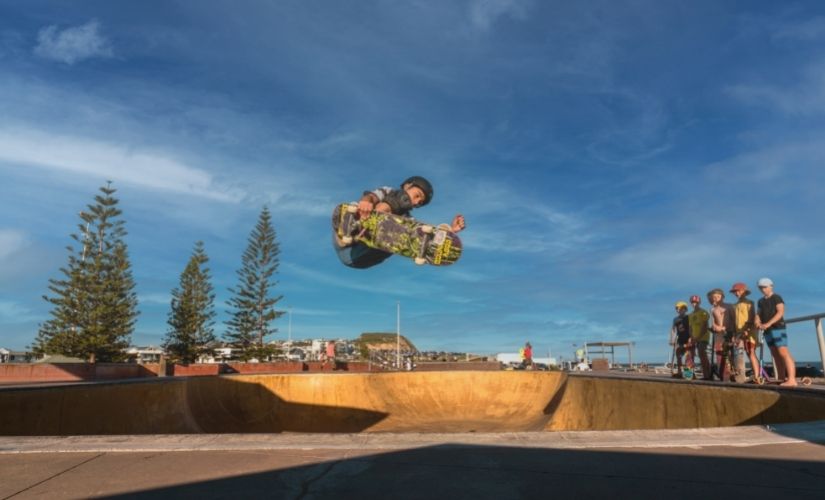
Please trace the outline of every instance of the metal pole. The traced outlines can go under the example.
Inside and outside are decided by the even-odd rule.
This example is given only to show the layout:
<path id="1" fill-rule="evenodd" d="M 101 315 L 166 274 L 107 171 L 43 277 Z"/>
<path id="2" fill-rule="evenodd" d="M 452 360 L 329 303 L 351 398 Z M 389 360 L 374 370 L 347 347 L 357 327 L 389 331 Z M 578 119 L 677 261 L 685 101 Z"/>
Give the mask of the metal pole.
<path id="1" fill-rule="evenodd" d="M 397 354 L 396 367 L 399 371 L 401 369 L 401 365 L 400 342 L 400 300 L 397 303 Z"/>
<path id="2" fill-rule="evenodd" d="M 815 318 L 815 323 L 817 336 L 819 347 L 821 360 L 823 368 L 825 368 L 825 337 L 823 337 L 822 318 Z"/>
<path id="3" fill-rule="evenodd" d="M 291 361 L 291 346 L 292 342 L 291 340 L 292 320 L 291 322 L 292 314 L 292 307 L 290 306 L 288 310 L 288 332 L 287 355 L 287 361 Z"/>

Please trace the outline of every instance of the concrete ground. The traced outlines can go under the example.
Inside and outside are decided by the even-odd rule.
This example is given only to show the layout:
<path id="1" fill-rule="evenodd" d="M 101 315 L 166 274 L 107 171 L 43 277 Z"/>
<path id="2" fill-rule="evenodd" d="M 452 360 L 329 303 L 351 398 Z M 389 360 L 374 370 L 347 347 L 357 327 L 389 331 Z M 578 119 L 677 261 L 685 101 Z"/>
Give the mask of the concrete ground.
<path id="1" fill-rule="evenodd" d="M 481 498 L 514 499 L 535 497 L 600 498 L 784 498 L 822 498 L 825 487 L 825 420 L 814 423 L 675 430 L 429 434 L 263 434 L 31 437 L 0 437 L 0 498 L 233 498 L 237 497 L 310 498 Z"/>

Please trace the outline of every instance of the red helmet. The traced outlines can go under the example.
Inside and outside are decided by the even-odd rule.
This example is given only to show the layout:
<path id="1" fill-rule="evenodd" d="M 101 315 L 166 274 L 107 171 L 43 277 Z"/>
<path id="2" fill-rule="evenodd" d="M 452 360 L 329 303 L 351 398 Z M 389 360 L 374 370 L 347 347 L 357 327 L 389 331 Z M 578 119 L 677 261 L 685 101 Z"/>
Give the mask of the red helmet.
<path id="1" fill-rule="evenodd" d="M 692 295 L 690 298 L 690 302 L 693 303 L 701 303 L 701 298 L 697 295 Z"/>

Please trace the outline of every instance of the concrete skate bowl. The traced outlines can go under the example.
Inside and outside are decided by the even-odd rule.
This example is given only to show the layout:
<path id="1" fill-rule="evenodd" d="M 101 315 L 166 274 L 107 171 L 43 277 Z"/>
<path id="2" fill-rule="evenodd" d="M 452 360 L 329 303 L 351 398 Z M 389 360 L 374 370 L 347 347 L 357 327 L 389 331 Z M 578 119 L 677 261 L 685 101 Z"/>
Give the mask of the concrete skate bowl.
<path id="1" fill-rule="evenodd" d="M 333 374 L 283 374 L 180 378 L 40 387 L 0 387 L 0 435 L 89 435 L 308 432 L 312 433 L 421 432 L 429 433 L 696 428 L 812 421 L 825 419 L 825 392 L 816 390 L 797 390 L 591 376 L 571 376 L 556 372 L 509 372 L 465 371 L 449 372 Z"/>

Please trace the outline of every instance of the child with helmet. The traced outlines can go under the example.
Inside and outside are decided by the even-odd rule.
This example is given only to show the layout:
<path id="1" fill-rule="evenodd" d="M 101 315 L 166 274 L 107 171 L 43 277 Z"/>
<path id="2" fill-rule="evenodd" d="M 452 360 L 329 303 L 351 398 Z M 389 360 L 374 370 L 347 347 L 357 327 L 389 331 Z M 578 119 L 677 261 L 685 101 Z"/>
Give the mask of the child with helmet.
<path id="1" fill-rule="evenodd" d="M 387 187 L 380 187 L 372 191 L 365 191 L 358 203 L 358 209 L 359 217 L 366 218 L 374 211 L 389 213 L 406 216 L 414 209 L 428 204 L 432 199 L 434 191 L 430 182 L 422 176 L 412 176 L 405 180 L 398 189 Z M 372 248 L 356 241 L 349 245 L 345 245 L 333 232 L 335 246 L 338 257 L 347 266 L 360 269 L 372 267 L 382 262 L 393 254 Z M 461 214 L 455 216 L 450 226 L 452 232 L 459 232 L 465 228 L 465 220 Z M 339 215 L 337 211 L 333 215 L 333 225 L 338 219 Z"/>
<path id="2" fill-rule="evenodd" d="M 729 378 L 728 365 L 728 354 L 735 330 L 735 320 L 733 307 L 724 302 L 724 291 L 718 287 L 708 292 L 707 296 L 712 306 L 711 313 L 712 323 L 711 327 L 714 337 L 714 350 L 716 355 L 718 370 L 718 375 L 721 381 L 725 381 Z"/>
<path id="3" fill-rule="evenodd" d="M 694 295 L 689 299 L 695 310 L 689 314 L 689 321 L 691 337 L 691 344 L 690 355 L 692 360 L 694 352 L 697 348 L 703 375 L 703 380 L 713 380 L 712 371 L 707 349 L 710 341 L 710 332 L 708 327 L 709 313 L 700 306 L 702 300 L 698 295 Z"/>
<path id="4" fill-rule="evenodd" d="M 681 378 L 683 373 L 682 368 L 683 363 L 682 359 L 687 350 L 687 346 L 690 339 L 690 330 L 689 319 L 687 315 L 688 306 L 684 301 L 680 301 L 675 304 L 677 315 L 673 320 L 671 334 L 675 342 L 675 348 L 677 367 L 678 370 L 674 377 Z"/>
<path id="5" fill-rule="evenodd" d="M 760 368 L 756 355 L 756 347 L 758 343 L 758 335 L 755 323 L 755 303 L 746 297 L 751 293 L 746 284 L 742 282 L 734 283 L 729 291 L 739 299 L 734 305 L 736 333 L 734 346 L 736 353 L 736 368 L 739 373 L 739 381 L 744 381 L 745 367 L 745 354 L 749 357 L 753 374 L 752 382 L 761 383 Z"/>

